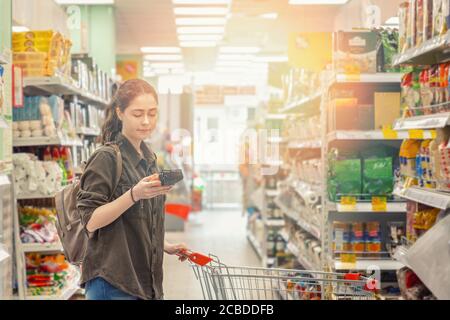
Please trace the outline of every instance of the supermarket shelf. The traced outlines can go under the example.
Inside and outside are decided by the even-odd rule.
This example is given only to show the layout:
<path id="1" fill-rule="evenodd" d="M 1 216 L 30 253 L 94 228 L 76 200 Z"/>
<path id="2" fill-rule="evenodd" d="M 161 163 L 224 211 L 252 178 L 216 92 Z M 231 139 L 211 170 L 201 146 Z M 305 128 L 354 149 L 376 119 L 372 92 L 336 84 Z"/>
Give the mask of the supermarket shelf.
<path id="1" fill-rule="evenodd" d="M 406 212 L 406 202 L 388 202 L 386 205 L 386 211 L 381 212 L 379 211 L 374 211 L 372 207 L 372 202 L 357 202 L 353 208 L 347 208 L 343 205 L 339 203 L 328 203 L 328 211 L 333 212 L 373 212 L 378 214 L 389 213 L 402 212 Z"/>
<path id="2" fill-rule="evenodd" d="M 335 261 L 334 266 L 335 270 L 357 270 L 361 271 L 366 270 L 371 267 L 376 267 L 382 270 L 397 270 L 405 266 L 401 263 L 392 259 L 379 259 L 381 260 L 374 259 L 370 259 L 372 260 L 366 259 L 368 260 L 357 260 L 356 263 L 343 263 L 340 261 Z"/>
<path id="3" fill-rule="evenodd" d="M 57 252 L 64 251 L 60 242 L 57 243 L 42 244 L 38 243 L 25 243 L 21 245 L 23 253 L 24 252 Z"/>
<path id="4" fill-rule="evenodd" d="M 266 195 L 269 197 L 275 197 L 279 195 L 280 193 L 280 191 L 278 190 L 274 190 L 266 189 Z"/>
<path id="5" fill-rule="evenodd" d="M 77 139 L 70 139 L 56 136 L 54 137 L 40 137 L 18 138 L 13 138 L 13 147 L 36 146 L 59 145 L 64 146 L 83 146 L 81 140 Z"/>
<path id="6" fill-rule="evenodd" d="M 396 83 L 400 84 L 403 74 L 399 73 L 375 73 L 373 74 L 354 74 L 356 75 L 350 74 L 337 74 L 335 80 L 332 84 L 351 83 L 368 83 L 366 84 L 375 83 Z"/>
<path id="7" fill-rule="evenodd" d="M 289 236 L 286 231 L 287 230 L 282 229 L 284 230 L 281 230 L 277 233 L 288 243 L 289 241 Z"/>
<path id="8" fill-rule="evenodd" d="M 96 128 L 80 127 L 82 128 L 77 128 L 76 132 L 80 135 L 91 136 L 99 136 L 101 132 L 100 129 Z"/>
<path id="9" fill-rule="evenodd" d="M 280 208 L 283 212 L 286 215 L 292 219 L 297 222 L 297 225 L 320 241 L 321 237 L 321 233 L 319 228 L 318 227 L 311 224 L 301 218 L 298 213 L 293 210 L 288 209 L 287 207 L 283 205 L 278 201 L 276 200 L 275 202 Z"/>
<path id="10" fill-rule="evenodd" d="M 77 95 L 79 99 L 83 100 L 87 102 L 99 104 L 103 106 L 107 106 L 108 102 L 99 97 L 96 96 L 77 87 L 72 79 L 68 79 L 64 77 L 60 76 L 55 76 L 51 77 L 25 77 L 23 81 L 25 88 L 35 88 L 50 94 L 63 95 Z"/>
<path id="11" fill-rule="evenodd" d="M 295 109 L 301 108 L 306 106 L 313 102 L 317 101 L 318 99 L 322 97 L 323 93 L 321 92 L 318 93 L 310 97 L 306 97 L 301 99 L 297 101 L 294 101 L 288 104 L 283 108 L 279 111 L 283 113 L 292 111 Z"/>
<path id="12" fill-rule="evenodd" d="M 78 281 L 79 280 L 75 281 L 73 282 L 75 283 L 70 284 L 64 289 L 62 291 L 60 295 L 47 295 L 49 296 L 42 295 L 30 296 L 26 296 L 25 300 L 68 300 L 79 290 Z"/>
<path id="13" fill-rule="evenodd" d="M 247 234 L 247 238 L 255 251 L 261 260 L 265 259 L 264 258 L 264 255 L 262 254 L 262 250 L 260 245 L 256 239 L 250 231 L 248 231 Z"/>
<path id="14" fill-rule="evenodd" d="M 10 64 L 8 63 L 10 62 L 9 59 L 6 54 L 2 53 L 0 53 L 0 65 Z"/>
<path id="15" fill-rule="evenodd" d="M 375 130 L 373 131 L 334 131 L 328 134 L 327 138 L 329 142 L 337 140 L 403 140 L 408 138 L 407 132 L 384 132 L 380 130 Z"/>
<path id="16" fill-rule="evenodd" d="M 395 194 L 398 196 L 409 200 L 421 203 L 426 205 L 444 210 L 450 207 L 450 193 L 417 187 L 418 186 L 413 186 Z"/>
<path id="17" fill-rule="evenodd" d="M 409 117 L 407 118 L 397 119 L 394 124 L 393 129 L 399 131 L 403 130 L 426 129 L 432 129 L 443 128 L 450 124 L 450 112 L 446 112 L 444 113 L 440 113 L 428 115 Z"/>
<path id="18" fill-rule="evenodd" d="M 287 248 L 297 259 L 300 264 L 306 269 L 304 270 L 312 270 L 310 271 L 319 270 L 314 266 L 315 265 L 303 257 L 300 253 L 298 248 L 293 244 L 292 243 L 288 243 Z M 313 274 L 312 274 L 313 276 L 315 275 Z"/>
<path id="19" fill-rule="evenodd" d="M 424 42 L 420 47 L 408 49 L 405 53 L 394 56 L 393 61 L 393 66 L 404 64 L 426 65 L 430 65 L 440 63 L 445 56 L 444 51 L 450 43 L 450 36 L 448 32 L 446 35 L 438 37 L 433 38 Z"/>
<path id="20" fill-rule="evenodd" d="M 265 225 L 269 227 L 284 227 L 285 223 L 285 221 L 281 219 L 265 219 Z"/>
<path id="21" fill-rule="evenodd" d="M 304 141 L 298 140 L 290 141 L 287 147 L 290 149 L 320 149 L 322 144 L 321 141 L 322 140 L 314 139 L 312 140 L 302 140 Z"/>
<path id="22" fill-rule="evenodd" d="M 37 199 L 45 199 L 54 198 L 55 196 L 55 194 L 48 195 L 37 193 L 33 193 L 35 194 L 18 194 L 16 198 L 17 198 L 17 200 Z"/>
<path id="23" fill-rule="evenodd" d="M 352 222 L 357 221 L 363 222 L 372 221 L 377 221 L 381 222 L 386 221 L 386 222 L 391 221 L 405 221 L 406 217 L 406 212 L 338 212 L 334 211 L 328 213 L 328 221 Z"/>
<path id="24" fill-rule="evenodd" d="M 4 117 L 3 115 L 0 115 L 0 128 L 6 129 L 10 127 L 9 126 L 8 122 Z"/>

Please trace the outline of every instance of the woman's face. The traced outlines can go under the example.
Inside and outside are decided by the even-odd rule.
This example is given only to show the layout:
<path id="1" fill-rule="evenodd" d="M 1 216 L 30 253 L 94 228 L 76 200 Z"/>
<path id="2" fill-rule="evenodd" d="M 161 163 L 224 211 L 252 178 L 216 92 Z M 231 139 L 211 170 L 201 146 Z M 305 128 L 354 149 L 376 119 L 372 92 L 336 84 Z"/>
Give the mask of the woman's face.
<path id="1" fill-rule="evenodd" d="M 156 126 L 158 114 L 158 105 L 154 97 L 150 94 L 144 94 L 135 98 L 127 108 L 122 112 L 118 107 L 116 110 L 119 118 L 122 122 L 122 132 L 128 137 L 134 140 L 144 140 L 149 137 Z"/>

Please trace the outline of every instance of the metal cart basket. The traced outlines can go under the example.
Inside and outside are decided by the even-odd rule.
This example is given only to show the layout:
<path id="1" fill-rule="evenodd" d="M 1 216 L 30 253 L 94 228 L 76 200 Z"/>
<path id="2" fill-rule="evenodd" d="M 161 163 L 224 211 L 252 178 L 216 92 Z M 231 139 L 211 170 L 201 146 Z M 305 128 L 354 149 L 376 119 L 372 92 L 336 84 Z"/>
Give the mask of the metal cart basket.
<path id="1" fill-rule="evenodd" d="M 204 298 L 208 300 L 332 300 L 377 300 L 376 289 L 377 281 L 369 277 L 365 277 L 358 273 L 335 273 L 312 271 L 285 269 L 262 268 L 235 266 L 228 266 L 224 264 L 214 255 L 209 255 L 211 259 L 209 263 L 201 265 L 191 261 L 191 266 L 197 279 L 200 283 Z"/>

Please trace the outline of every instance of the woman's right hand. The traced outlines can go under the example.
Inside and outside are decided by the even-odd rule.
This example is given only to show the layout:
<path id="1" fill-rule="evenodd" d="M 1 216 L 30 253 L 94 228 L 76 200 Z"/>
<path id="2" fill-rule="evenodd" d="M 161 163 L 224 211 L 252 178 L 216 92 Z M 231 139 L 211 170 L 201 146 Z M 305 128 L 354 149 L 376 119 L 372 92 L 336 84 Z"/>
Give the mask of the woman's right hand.
<path id="1" fill-rule="evenodd" d="M 150 199 L 162 195 L 167 194 L 172 188 L 172 186 L 161 186 L 161 182 L 158 174 L 153 174 L 152 176 L 146 177 L 142 179 L 139 183 L 134 186 L 132 190 L 133 196 L 136 201 L 144 199 Z"/>

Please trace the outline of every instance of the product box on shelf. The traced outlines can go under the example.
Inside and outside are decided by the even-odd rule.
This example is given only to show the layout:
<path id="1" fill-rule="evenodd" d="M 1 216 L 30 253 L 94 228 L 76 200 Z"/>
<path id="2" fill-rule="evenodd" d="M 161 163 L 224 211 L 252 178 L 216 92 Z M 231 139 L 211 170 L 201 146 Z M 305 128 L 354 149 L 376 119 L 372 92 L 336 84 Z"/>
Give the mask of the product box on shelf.
<path id="1" fill-rule="evenodd" d="M 354 98 L 348 98 L 342 99 L 335 99 L 328 110 L 329 114 L 328 121 L 328 125 L 329 131 L 340 130 L 374 130 L 374 106 L 367 104 L 358 104 L 358 99 Z"/>
<path id="2" fill-rule="evenodd" d="M 333 54 L 334 68 L 337 72 L 344 73 L 377 73 L 377 67 L 378 36 L 376 32 L 368 31 L 341 31 L 333 34 L 333 42 L 334 52 Z"/>
<path id="3" fill-rule="evenodd" d="M 400 110 L 400 93 L 380 92 L 375 92 L 374 97 L 374 129 L 381 129 L 385 126 L 391 126 L 396 119 L 400 118 L 401 113 Z"/>
<path id="4" fill-rule="evenodd" d="M 404 2 L 400 4 L 399 15 L 399 53 L 403 53 L 404 52 L 409 48 L 409 35 L 410 27 L 408 23 L 409 19 L 409 2 Z"/>

